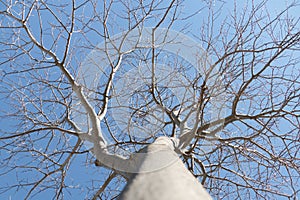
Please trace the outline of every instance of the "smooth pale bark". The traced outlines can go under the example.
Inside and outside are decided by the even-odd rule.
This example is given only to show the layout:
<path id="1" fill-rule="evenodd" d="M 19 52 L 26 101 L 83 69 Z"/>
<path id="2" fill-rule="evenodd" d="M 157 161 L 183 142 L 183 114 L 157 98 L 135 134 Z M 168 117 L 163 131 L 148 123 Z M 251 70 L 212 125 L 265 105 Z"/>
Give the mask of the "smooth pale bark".
<path id="1" fill-rule="evenodd" d="M 133 174 L 120 196 L 119 200 L 179 200 L 187 199 L 200 200 L 208 200 L 212 199 L 208 193 L 192 174 L 187 169 L 182 162 L 175 151 L 171 140 L 165 137 L 163 137 L 158 139 L 152 144 L 141 151 L 144 153 L 144 159 L 139 168 L 138 173 Z"/>

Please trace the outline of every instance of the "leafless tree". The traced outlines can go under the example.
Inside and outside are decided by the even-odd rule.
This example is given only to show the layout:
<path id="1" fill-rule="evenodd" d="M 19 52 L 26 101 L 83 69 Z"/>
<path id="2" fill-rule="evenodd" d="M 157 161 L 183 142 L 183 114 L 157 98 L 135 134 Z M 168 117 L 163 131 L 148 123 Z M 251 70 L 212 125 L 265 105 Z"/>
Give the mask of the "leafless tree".
<path id="1" fill-rule="evenodd" d="M 151 177 L 139 178 L 140 183 L 156 180 L 161 172 L 164 181 L 171 170 L 174 177 L 176 169 L 185 170 L 172 164 L 180 157 L 186 168 L 204 187 L 214 199 L 297 199 L 300 194 L 300 69 L 299 65 L 300 55 L 299 5 L 297 1 L 280 2 L 275 8 L 272 1 L 253 1 L 228 3 L 205 0 L 197 2 L 174 0 L 167 1 L 157 0 L 142 1 L 128 0 L 103 1 L 91 0 L 66 1 L 38 0 L 0 0 L 1 100 L 1 133 L 0 137 L 1 157 L 0 166 L 1 170 L 0 193 L 2 197 L 33 199 L 47 198 L 60 199 L 117 199 L 126 183 L 130 183 L 138 176 L 137 172 L 151 172 Z M 163 145 L 163 151 L 150 158 L 149 165 L 144 163 L 151 148 L 157 151 L 156 144 Z M 133 191 L 144 191 L 143 195 L 150 195 L 145 187 L 137 188 Z M 161 186 L 151 190 L 163 193 L 166 189 Z M 181 180 L 175 179 L 177 186 Z"/>

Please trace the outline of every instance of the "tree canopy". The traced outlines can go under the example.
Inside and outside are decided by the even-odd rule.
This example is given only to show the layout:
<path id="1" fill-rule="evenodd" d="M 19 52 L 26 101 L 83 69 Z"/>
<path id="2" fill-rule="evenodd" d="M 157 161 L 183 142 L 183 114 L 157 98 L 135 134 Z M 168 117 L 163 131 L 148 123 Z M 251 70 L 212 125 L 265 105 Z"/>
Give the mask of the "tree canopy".
<path id="1" fill-rule="evenodd" d="M 296 199 L 300 194 L 300 66 L 300 31 L 298 11 L 299 1 L 238 1 L 228 2 L 208 0 L 198 1 L 126 0 L 74 0 L 70 1 L 38 0 L 9 1 L 1 0 L 0 5 L 0 100 L 0 157 L 1 178 L 0 185 L 0 196 L 13 198 L 38 199 L 42 196 L 57 199 L 116 199 L 127 181 L 126 173 L 133 173 L 135 169 L 122 163 L 161 136 L 170 138 L 187 169 L 199 180 L 214 199 Z"/>

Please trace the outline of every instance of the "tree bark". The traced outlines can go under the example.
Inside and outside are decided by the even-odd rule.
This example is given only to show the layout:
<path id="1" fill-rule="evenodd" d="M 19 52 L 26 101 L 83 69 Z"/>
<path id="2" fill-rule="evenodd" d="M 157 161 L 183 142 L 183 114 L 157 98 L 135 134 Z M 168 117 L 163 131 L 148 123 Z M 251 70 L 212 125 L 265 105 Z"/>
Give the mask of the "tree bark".
<path id="1" fill-rule="evenodd" d="M 143 149 L 139 154 L 144 153 L 144 158 L 139 167 L 137 173 L 133 174 L 124 189 L 119 198 L 121 200 L 171 200 L 169 199 L 176 200 L 189 199 L 208 200 L 212 199 L 208 193 L 192 174 L 186 168 L 176 152 L 171 140 L 165 137 L 162 137 L 157 139 L 154 143 Z"/>

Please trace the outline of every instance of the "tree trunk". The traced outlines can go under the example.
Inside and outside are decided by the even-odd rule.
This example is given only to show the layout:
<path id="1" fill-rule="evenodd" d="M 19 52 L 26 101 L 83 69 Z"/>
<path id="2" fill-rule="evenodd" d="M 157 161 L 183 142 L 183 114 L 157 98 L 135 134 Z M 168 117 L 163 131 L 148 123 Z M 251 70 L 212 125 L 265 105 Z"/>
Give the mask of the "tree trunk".
<path id="1" fill-rule="evenodd" d="M 171 200 L 169 199 L 176 200 L 190 199 L 207 200 L 212 199 L 203 187 L 191 173 L 186 168 L 175 151 L 174 146 L 171 140 L 165 137 L 161 137 L 152 144 L 142 150 L 139 154 L 139 162 L 142 154 L 143 156 L 143 161 L 137 170 L 137 173 L 133 174 L 124 189 L 119 198 L 121 200 Z"/>

